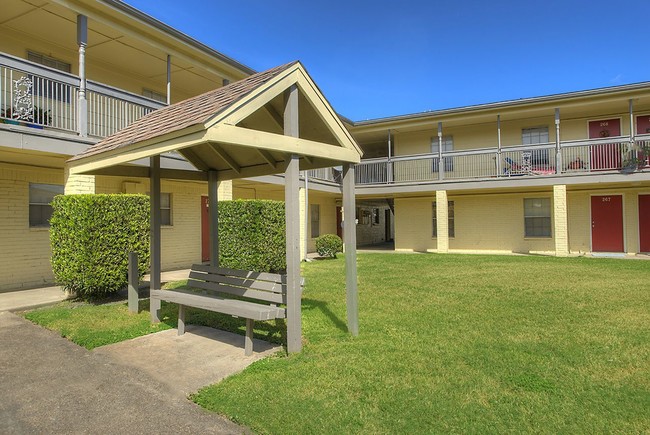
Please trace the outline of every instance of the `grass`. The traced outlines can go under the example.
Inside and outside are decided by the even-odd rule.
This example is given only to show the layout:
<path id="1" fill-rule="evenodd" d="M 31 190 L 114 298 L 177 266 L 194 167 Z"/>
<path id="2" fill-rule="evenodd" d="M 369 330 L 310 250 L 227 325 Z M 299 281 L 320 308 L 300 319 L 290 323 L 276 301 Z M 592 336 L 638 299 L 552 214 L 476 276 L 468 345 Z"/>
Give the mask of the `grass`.
<path id="1" fill-rule="evenodd" d="M 366 254 L 358 256 L 360 336 L 347 335 L 343 259 L 315 262 L 303 266 L 307 284 L 303 299 L 303 333 L 305 345 L 301 354 L 260 360 L 242 373 L 195 393 L 193 401 L 263 433 L 322 433 L 543 432 L 548 433 L 601 432 L 635 433 L 650 432 L 650 263 L 607 259 L 487 256 Z M 195 314 L 200 321 L 243 331 L 243 321 L 234 318 L 227 323 L 204 314 Z M 283 326 L 256 322 L 259 334 L 280 341 Z M 112 321 L 97 318 L 102 307 L 88 307 L 88 322 L 102 325 Z M 175 311 L 165 305 L 163 329 L 175 325 Z M 143 318 L 143 329 L 129 327 L 136 333 L 148 333 L 148 312 L 127 319 Z M 44 318 L 46 310 L 38 310 L 26 316 Z M 63 306 L 58 308 L 76 312 L 86 307 Z M 127 311 L 124 304 L 113 304 L 118 308 Z M 102 333 L 114 338 L 121 334 Z"/>
<path id="2" fill-rule="evenodd" d="M 177 327 L 178 305 L 163 302 L 161 310 L 161 323 L 151 325 L 148 299 L 141 299 L 139 303 L 139 314 L 131 314 L 125 301 L 102 303 L 88 303 L 76 301 L 65 301 L 53 306 L 23 313 L 26 319 L 57 332 L 75 343 L 88 349 L 115 343 L 148 334 Z M 245 335 L 245 320 L 197 309 L 186 308 L 186 323 L 197 324 L 234 332 Z M 255 337 L 277 343 L 286 342 L 284 319 L 277 322 L 255 322 Z M 187 282 L 182 281 L 166 284 L 165 288 L 183 287 Z"/>

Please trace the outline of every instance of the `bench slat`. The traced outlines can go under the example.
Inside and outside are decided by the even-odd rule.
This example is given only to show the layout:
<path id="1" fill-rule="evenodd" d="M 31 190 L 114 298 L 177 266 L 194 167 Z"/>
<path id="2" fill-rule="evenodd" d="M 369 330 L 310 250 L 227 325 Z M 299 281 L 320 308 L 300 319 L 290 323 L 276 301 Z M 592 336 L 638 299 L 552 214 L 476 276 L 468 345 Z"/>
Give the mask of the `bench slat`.
<path id="1" fill-rule="evenodd" d="M 191 266 L 192 271 L 197 271 L 235 277 L 252 279 L 260 281 L 268 281 L 280 284 L 286 284 L 286 275 L 264 272 L 256 272 L 232 269 L 200 264 L 195 264 Z M 302 276 L 300 280 L 300 285 L 304 287 L 304 279 Z"/>
<path id="2" fill-rule="evenodd" d="M 266 291 L 262 291 L 241 287 L 236 287 L 219 283 L 202 281 L 193 279 L 188 279 L 188 286 L 196 288 L 230 294 L 268 302 L 281 304 L 286 303 L 286 295 L 281 293 L 274 293 Z"/>
<path id="3" fill-rule="evenodd" d="M 248 278 L 257 280 L 274 282 L 282 284 L 287 278 L 283 275 L 265 272 L 256 272 L 232 269 L 213 266 L 197 264 L 194 264 L 191 269 L 195 271 L 198 271 L 242 278 Z"/>
<path id="4" fill-rule="evenodd" d="M 249 288 L 257 290 L 261 290 L 266 292 L 281 293 L 285 292 L 283 288 L 285 285 L 274 282 L 262 281 L 253 279 L 228 276 L 217 274 L 199 272 L 195 271 L 191 271 L 189 277 L 191 279 L 217 283 L 227 284 L 232 286 Z"/>
<path id="5" fill-rule="evenodd" d="M 268 320 L 285 317 L 285 310 L 282 308 L 231 299 L 225 299 L 217 296 L 196 294 L 188 290 L 151 290 L 150 297 L 178 304 L 199 308 L 254 320 Z"/>

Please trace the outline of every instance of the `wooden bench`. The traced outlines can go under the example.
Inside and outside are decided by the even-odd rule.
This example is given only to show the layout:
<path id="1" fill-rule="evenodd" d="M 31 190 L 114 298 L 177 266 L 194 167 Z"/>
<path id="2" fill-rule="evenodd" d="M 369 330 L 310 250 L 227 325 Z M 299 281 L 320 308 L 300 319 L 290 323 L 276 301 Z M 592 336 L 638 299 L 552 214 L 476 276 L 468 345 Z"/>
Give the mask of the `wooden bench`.
<path id="1" fill-rule="evenodd" d="M 287 294 L 286 275 L 238 270 L 198 264 L 192 266 L 187 286 L 204 291 L 199 293 L 190 289 L 158 290 L 151 290 L 150 298 L 179 304 L 178 327 L 178 336 L 185 333 L 185 307 L 188 306 L 226 314 L 236 317 L 246 318 L 245 355 L 251 355 L 253 350 L 253 325 L 255 320 L 263 321 L 279 318 L 286 318 L 286 309 L 280 306 L 287 303 Z M 301 294 L 305 279 L 301 278 L 300 287 Z M 231 296 L 236 296 L 243 299 L 236 299 Z"/>

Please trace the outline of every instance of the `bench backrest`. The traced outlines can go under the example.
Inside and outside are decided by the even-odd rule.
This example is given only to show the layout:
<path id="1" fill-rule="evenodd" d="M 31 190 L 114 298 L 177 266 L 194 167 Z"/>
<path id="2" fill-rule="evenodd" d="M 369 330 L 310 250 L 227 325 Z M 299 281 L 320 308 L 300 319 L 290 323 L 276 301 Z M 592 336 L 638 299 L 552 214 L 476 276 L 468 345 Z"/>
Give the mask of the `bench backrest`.
<path id="1" fill-rule="evenodd" d="M 191 267 L 188 283 L 191 287 L 263 301 L 276 304 L 286 304 L 286 275 L 271 273 L 246 271 L 196 264 Z M 300 286 L 302 291 L 305 279 L 301 278 Z"/>

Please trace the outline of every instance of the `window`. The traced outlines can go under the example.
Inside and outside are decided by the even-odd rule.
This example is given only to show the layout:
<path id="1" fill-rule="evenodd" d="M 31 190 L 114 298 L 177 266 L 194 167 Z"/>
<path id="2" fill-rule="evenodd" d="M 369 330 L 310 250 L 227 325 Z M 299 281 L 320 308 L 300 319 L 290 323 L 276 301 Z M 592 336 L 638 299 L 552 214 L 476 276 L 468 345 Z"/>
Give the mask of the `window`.
<path id="1" fill-rule="evenodd" d="M 442 136 L 442 153 L 448 152 L 453 150 L 453 136 L 449 135 L 450 136 Z M 439 152 L 439 146 L 438 137 L 432 137 L 431 146 L 431 152 L 437 155 Z M 445 171 L 453 171 L 453 157 L 445 157 L 444 160 Z M 438 172 L 438 160 L 434 159 L 433 167 L 432 168 L 433 172 Z"/>
<path id="2" fill-rule="evenodd" d="M 448 237 L 452 238 L 455 237 L 454 210 L 454 201 L 448 201 Z M 433 225 L 432 226 L 432 237 L 437 237 L 437 223 L 436 202 L 432 202 L 432 217 L 433 215 L 432 221 Z"/>
<path id="3" fill-rule="evenodd" d="M 524 204 L 525 237 L 542 237 L 551 238 L 551 205 L 550 198 L 525 198 Z"/>
<path id="4" fill-rule="evenodd" d="M 373 225 L 379 225 L 380 223 L 380 209 L 378 208 L 373 208 L 372 211 L 372 221 Z"/>
<path id="5" fill-rule="evenodd" d="M 32 83 L 33 89 L 33 94 L 57 101 L 70 102 L 70 87 L 66 84 L 32 75 L 29 75 L 29 78 Z M 44 54 L 31 51 L 27 51 L 27 59 L 32 62 L 62 71 L 67 73 L 71 73 L 71 64 Z M 35 108 L 33 121 L 39 123 L 50 125 L 48 118 L 51 115 L 43 113 L 42 108 Z"/>
<path id="6" fill-rule="evenodd" d="M 41 53 L 31 51 L 27 50 L 27 60 L 36 63 L 68 73 L 71 73 L 71 64 L 66 62 L 46 55 Z"/>
<path id="7" fill-rule="evenodd" d="M 543 127 L 527 128 L 522 129 L 522 144 L 524 145 L 549 143 L 549 139 L 548 126 Z M 531 151 L 531 165 L 541 165 L 549 163 L 549 153 L 548 149 L 536 149 Z"/>
<path id="8" fill-rule="evenodd" d="M 310 204 L 310 212 L 311 234 L 311 238 L 315 238 L 320 236 L 320 206 L 317 204 Z"/>
<path id="9" fill-rule="evenodd" d="M 166 103 L 167 102 L 167 98 L 164 94 L 154 91 L 150 89 L 144 88 L 142 94 L 145 97 L 162 103 Z"/>
<path id="10" fill-rule="evenodd" d="M 64 193 L 64 189 L 62 185 L 43 184 L 29 183 L 29 227 L 45 227 L 49 226 L 49 221 L 52 215 L 52 211 L 51 202 L 56 195 L 60 195 Z"/>
<path id="11" fill-rule="evenodd" d="M 171 193 L 161 193 L 161 200 L 160 204 L 161 216 L 161 225 L 168 226 L 172 226 L 172 206 Z"/>

